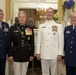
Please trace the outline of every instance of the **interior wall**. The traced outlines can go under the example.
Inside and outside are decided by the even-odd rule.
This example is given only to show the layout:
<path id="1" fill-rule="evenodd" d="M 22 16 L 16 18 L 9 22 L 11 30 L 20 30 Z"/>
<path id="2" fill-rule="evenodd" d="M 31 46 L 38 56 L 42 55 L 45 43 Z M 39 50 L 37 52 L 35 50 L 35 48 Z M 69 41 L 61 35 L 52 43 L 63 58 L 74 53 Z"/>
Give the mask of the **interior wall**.
<path id="1" fill-rule="evenodd" d="M 39 16 L 37 14 L 36 9 L 19 9 L 20 12 L 21 10 L 26 12 L 27 16 L 27 21 L 28 21 L 29 18 L 33 18 L 35 22 L 37 21 L 39 21 Z M 27 22 L 25 23 L 28 24 Z M 37 23 L 35 23 L 35 24 L 36 24 Z"/>
<path id="2" fill-rule="evenodd" d="M 3 19 L 5 22 L 6 14 L 5 5 L 5 1 L 7 0 L 0 0 L 0 9 L 2 9 L 4 13 L 4 19 Z"/>

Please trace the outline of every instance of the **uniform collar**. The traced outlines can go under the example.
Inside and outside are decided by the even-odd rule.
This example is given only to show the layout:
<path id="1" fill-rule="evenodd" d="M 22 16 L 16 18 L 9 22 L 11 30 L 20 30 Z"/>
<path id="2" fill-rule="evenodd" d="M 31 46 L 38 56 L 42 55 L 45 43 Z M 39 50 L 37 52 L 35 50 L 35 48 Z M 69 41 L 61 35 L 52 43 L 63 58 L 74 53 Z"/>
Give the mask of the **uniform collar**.
<path id="1" fill-rule="evenodd" d="M 76 25 L 73 24 L 73 30 L 75 25 L 76 27 Z"/>
<path id="2" fill-rule="evenodd" d="M 0 22 L 0 27 L 2 30 L 2 22 Z"/>
<path id="3" fill-rule="evenodd" d="M 55 21 L 53 20 L 46 20 L 46 24 L 47 22 L 50 26 L 52 24 L 50 23 L 55 23 Z"/>
<path id="4" fill-rule="evenodd" d="M 51 20 L 45 20 L 48 22 L 55 22 L 53 19 Z"/>

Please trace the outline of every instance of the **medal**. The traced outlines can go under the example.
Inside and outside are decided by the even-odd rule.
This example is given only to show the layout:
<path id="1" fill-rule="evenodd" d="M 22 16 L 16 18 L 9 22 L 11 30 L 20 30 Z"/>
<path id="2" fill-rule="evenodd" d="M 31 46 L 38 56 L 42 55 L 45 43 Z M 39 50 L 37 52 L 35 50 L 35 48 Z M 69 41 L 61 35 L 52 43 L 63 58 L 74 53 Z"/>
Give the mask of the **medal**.
<path id="1" fill-rule="evenodd" d="M 24 47 L 25 45 L 24 40 L 22 40 L 21 47 Z"/>

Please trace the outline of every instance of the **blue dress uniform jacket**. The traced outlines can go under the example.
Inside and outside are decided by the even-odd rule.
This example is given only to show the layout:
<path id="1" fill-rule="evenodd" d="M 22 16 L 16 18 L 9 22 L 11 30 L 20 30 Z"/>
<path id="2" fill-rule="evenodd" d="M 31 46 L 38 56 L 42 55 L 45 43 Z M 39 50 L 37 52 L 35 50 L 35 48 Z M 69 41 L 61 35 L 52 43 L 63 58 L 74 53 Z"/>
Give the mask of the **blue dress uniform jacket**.
<path id="1" fill-rule="evenodd" d="M 69 66 L 76 67 L 76 31 L 73 30 L 73 25 L 65 27 L 64 34 L 64 43 L 65 57 L 65 64 Z"/>
<path id="2" fill-rule="evenodd" d="M 13 56 L 14 60 L 14 61 L 19 62 L 25 62 L 29 61 L 29 57 L 32 56 L 34 56 L 34 33 L 33 28 L 26 25 L 24 26 L 20 26 L 20 24 L 16 25 L 15 25 L 11 27 L 10 27 L 7 40 L 8 54 L 8 56 Z"/>
<path id="3" fill-rule="evenodd" d="M 7 23 L 3 22 L 1 22 L 0 33 L 0 75 L 5 75 L 5 69 L 6 57 L 7 49 L 6 45 L 7 35 L 9 29 L 9 25 Z"/>
<path id="4" fill-rule="evenodd" d="M 6 40 L 8 31 L 9 28 L 9 25 L 7 23 L 3 22 L 2 23 L 2 29 L 0 31 L 0 59 L 6 58 L 6 54 L 7 50 L 6 46 L 6 42 L 7 38 Z"/>

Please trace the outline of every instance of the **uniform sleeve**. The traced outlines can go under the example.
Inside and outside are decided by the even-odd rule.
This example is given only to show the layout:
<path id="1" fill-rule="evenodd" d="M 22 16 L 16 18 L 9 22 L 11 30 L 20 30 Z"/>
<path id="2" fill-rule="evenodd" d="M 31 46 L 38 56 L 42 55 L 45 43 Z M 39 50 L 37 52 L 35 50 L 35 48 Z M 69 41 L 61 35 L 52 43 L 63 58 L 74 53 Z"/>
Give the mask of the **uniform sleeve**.
<path id="1" fill-rule="evenodd" d="M 31 45 L 30 56 L 34 56 L 34 31 L 32 27 L 32 32 L 31 41 Z"/>
<path id="2" fill-rule="evenodd" d="M 65 34 L 66 30 L 66 27 L 64 30 L 64 52 L 65 52 L 66 40 Z"/>
<path id="3" fill-rule="evenodd" d="M 40 54 L 40 50 L 41 40 L 41 25 L 39 25 L 37 38 L 37 45 L 35 53 L 36 51 L 36 54 Z"/>
<path id="4" fill-rule="evenodd" d="M 7 36 L 6 39 L 6 52 L 8 55 L 7 43 Z M 8 31 L 7 34 L 8 36 L 9 29 L 9 25 L 7 24 Z"/>
<path id="5" fill-rule="evenodd" d="M 64 33 L 64 49 L 63 58 L 65 58 L 65 52 L 66 40 L 66 36 L 65 38 L 66 34 L 65 36 L 66 28 L 65 26 Z"/>
<path id="6" fill-rule="evenodd" d="M 12 36 L 13 30 L 12 32 L 12 27 L 10 27 L 7 37 L 7 46 L 8 52 L 8 56 L 12 56 L 13 54 L 11 43 L 12 41 Z"/>
<path id="7" fill-rule="evenodd" d="M 58 55 L 63 55 L 63 51 L 64 47 L 63 49 L 64 45 L 64 34 L 62 25 L 59 25 L 58 34 L 59 32 L 59 46 Z"/>

